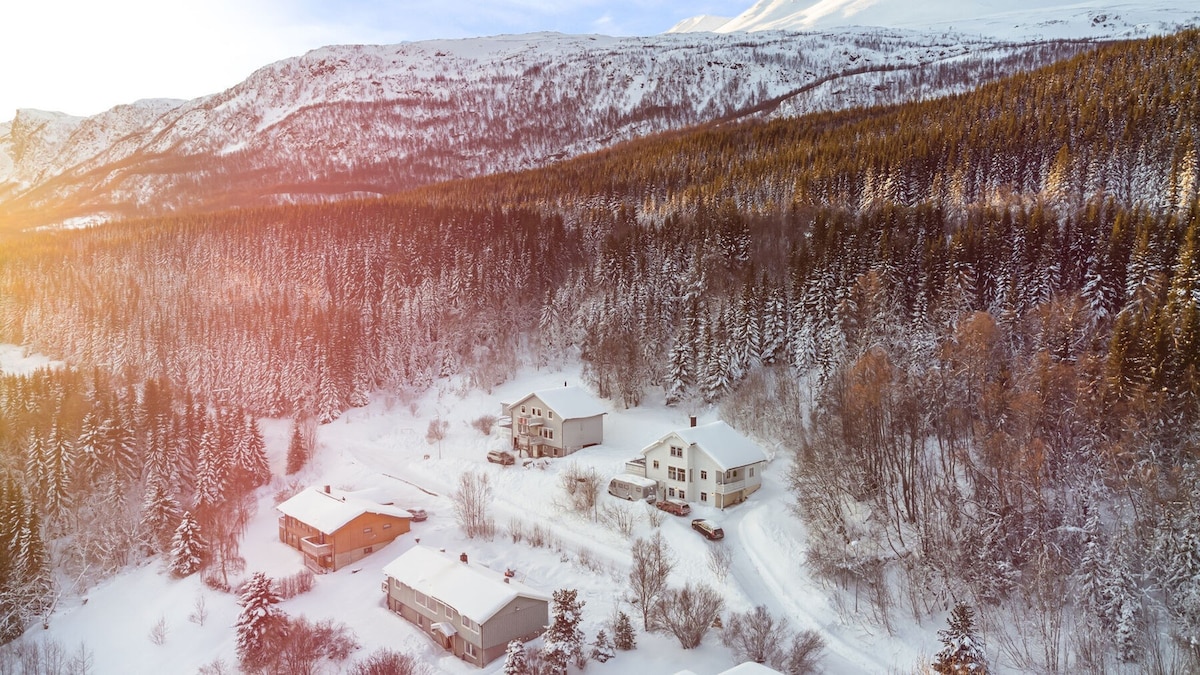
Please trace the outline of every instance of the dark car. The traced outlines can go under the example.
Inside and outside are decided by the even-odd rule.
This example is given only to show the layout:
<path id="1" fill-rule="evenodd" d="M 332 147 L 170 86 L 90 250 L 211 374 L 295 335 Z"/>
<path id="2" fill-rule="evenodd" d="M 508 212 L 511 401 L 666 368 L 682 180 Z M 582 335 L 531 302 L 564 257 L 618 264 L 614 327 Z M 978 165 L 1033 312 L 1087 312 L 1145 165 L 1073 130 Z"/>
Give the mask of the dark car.
<path id="1" fill-rule="evenodd" d="M 699 532 L 710 540 L 718 540 L 723 539 L 724 535 L 723 529 L 711 521 L 704 519 L 694 519 L 692 522 L 692 528 Z"/>
<path id="2" fill-rule="evenodd" d="M 512 454 L 502 451 L 495 450 L 487 452 L 487 460 L 490 462 L 497 463 L 503 465 L 511 465 L 515 464 L 515 458 Z"/>
<path id="3" fill-rule="evenodd" d="M 667 499 L 657 500 L 655 506 L 659 509 L 678 516 L 685 516 L 691 513 L 690 505 L 684 502 Z"/>
<path id="4" fill-rule="evenodd" d="M 421 522 L 426 520 L 428 516 L 427 512 L 423 509 L 415 508 L 408 508 L 406 509 L 411 515 L 411 520 L 415 522 Z"/>

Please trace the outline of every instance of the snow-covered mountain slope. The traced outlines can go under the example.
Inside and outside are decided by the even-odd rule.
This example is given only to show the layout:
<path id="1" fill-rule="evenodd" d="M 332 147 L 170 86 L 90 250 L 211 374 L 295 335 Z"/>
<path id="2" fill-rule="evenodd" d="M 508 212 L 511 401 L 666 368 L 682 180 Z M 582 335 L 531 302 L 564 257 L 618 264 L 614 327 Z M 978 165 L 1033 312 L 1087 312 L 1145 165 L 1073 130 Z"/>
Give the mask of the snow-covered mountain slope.
<path id="1" fill-rule="evenodd" d="M 1134 2 L 1103 0 L 924 0 L 918 3 L 901 0 L 760 0 L 738 16 L 718 25 L 711 17 L 698 17 L 680 22 L 668 32 L 708 31 L 722 33 L 780 30 L 805 31 L 852 25 L 918 29 L 945 29 L 1012 40 L 1135 37 L 1174 31 L 1184 26 L 1200 24 L 1200 7 L 1186 0 L 1149 0 Z"/>
<path id="2" fill-rule="evenodd" d="M 955 92 L 1016 70 L 1037 67 L 1081 49 L 1082 45 L 1021 45 L 949 31 L 843 28 L 822 32 L 690 33 L 628 38 L 547 33 L 392 45 L 328 47 L 266 66 L 229 90 L 190 101 L 144 101 L 85 119 L 25 111 L 0 129 L 0 225 L 14 227 L 96 222 L 106 218 L 379 195 L 437 181 L 540 166 L 636 137 L 708 122 L 902 101 Z"/>

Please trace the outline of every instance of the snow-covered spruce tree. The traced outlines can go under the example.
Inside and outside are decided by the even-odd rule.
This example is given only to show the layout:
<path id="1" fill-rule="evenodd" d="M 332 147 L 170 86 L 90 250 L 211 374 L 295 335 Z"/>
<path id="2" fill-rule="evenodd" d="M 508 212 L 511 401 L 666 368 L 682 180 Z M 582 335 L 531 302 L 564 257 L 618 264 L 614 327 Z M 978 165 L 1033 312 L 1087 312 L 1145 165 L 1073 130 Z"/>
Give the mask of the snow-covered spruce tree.
<path id="1" fill-rule="evenodd" d="M 595 639 L 592 644 L 590 658 L 601 663 L 606 662 L 615 656 L 613 644 L 605 630 L 602 627 L 598 632 Z"/>
<path id="2" fill-rule="evenodd" d="M 932 665 L 934 672 L 957 675 L 986 675 L 988 670 L 983 652 L 983 643 L 976 633 L 974 622 L 974 612 L 971 607 L 962 602 L 955 606 L 948 619 L 949 627 L 938 632 L 943 647 L 936 655 Z"/>
<path id="3" fill-rule="evenodd" d="M 296 473 L 303 468 L 307 459 L 307 454 L 304 440 L 301 428 L 300 420 L 296 417 L 293 421 L 291 434 L 287 453 L 286 472 L 289 475 Z"/>
<path id="4" fill-rule="evenodd" d="M 271 658 L 271 646 L 286 628 L 288 619 L 276 606 L 280 599 L 273 589 L 271 578 L 260 572 L 255 572 L 245 586 L 239 600 L 242 609 L 235 624 L 238 656 L 242 663 L 248 670 L 252 670 L 265 663 Z"/>
<path id="5" fill-rule="evenodd" d="M 171 551 L 171 542 L 180 517 L 180 504 L 163 485 L 160 480 L 152 480 L 146 492 L 142 507 L 141 525 L 147 538 L 153 545 L 156 552 Z"/>
<path id="6" fill-rule="evenodd" d="M 207 544 L 202 536 L 199 524 L 190 512 L 185 512 L 173 536 L 170 552 L 170 569 L 176 575 L 181 577 L 190 575 L 200 568 L 207 550 Z"/>
<path id="7" fill-rule="evenodd" d="M 578 599 L 576 589 L 561 589 L 554 591 L 551 606 L 551 624 L 543 636 L 544 642 L 541 653 L 551 675 L 565 675 L 568 665 L 573 661 L 577 664 L 586 663 L 583 652 L 584 636 L 579 626 L 582 618 L 581 612 L 584 602 Z"/>
<path id="8" fill-rule="evenodd" d="M 265 443 L 257 422 L 251 415 L 242 415 L 242 427 L 238 430 L 230 464 L 230 478 L 235 494 L 243 494 L 267 483 L 271 476 L 265 449 Z"/>
<path id="9" fill-rule="evenodd" d="M 632 626 L 631 620 L 627 614 L 623 612 L 619 612 L 615 622 L 613 630 L 614 634 L 614 647 L 619 650 L 625 651 L 629 651 L 636 648 L 636 634 Z"/>
<path id="10" fill-rule="evenodd" d="M 530 672 L 525 645 L 519 640 L 513 640 L 508 643 L 506 650 L 503 671 L 504 675 L 526 675 Z"/>

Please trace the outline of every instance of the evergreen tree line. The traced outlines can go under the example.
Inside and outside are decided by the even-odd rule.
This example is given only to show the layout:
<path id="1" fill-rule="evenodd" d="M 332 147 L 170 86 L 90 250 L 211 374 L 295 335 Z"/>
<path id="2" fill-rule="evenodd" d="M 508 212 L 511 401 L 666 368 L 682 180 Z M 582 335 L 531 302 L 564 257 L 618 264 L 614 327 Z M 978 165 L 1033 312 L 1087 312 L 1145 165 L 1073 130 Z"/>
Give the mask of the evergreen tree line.
<path id="1" fill-rule="evenodd" d="M 634 406 L 654 387 L 680 406 L 742 400 L 739 424 L 792 452 L 797 514 L 810 526 L 810 568 L 870 601 L 876 620 L 889 627 L 901 600 L 918 621 L 967 599 L 985 621 L 992 610 L 1011 616 L 1008 659 L 1036 670 L 1153 659 L 1162 632 L 1185 654 L 1200 642 L 1195 534 L 1200 517 L 1196 459 L 1200 353 L 1200 219 L 1195 180 L 1197 31 L 1107 47 L 1056 66 L 941 101 L 707 130 L 640 141 L 548 170 L 431 188 L 384 201 L 228 213 L 119 224 L 86 231 L 30 234 L 0 264 L 0 338 L 148 385 L 101 396 L 78 385 L 58 403 L 78 416 L 55 424 L 51 409 L 20 413 L 46 423 L 13 435 L 13 465 L 28 473 L 41 518 L 64 520 L 50 496 L 60 482 L 55 448 L 76 443 L 77 455 L 97 457 L 108 486 L 144 479 L 178 437 L 197 445 L 177 455 L 196 467 L 196 485 L 151 480 L 201 512 L 217 499 L 201 481 L 204 442 L 229 449 L 246 413 L 311 415 L 326 422 L 376 388 L 423 387 L 440 375 L 463 372 L 484 389 L 501 381 L 526 356 L 537 364 L 579 351 L 586 376 L 601 394 Z M 165 396 L 172 426 L 157 450 L 142 407 Z M 229 413 L 185 403 L 188 390 L 225 403 Z M 811 389 L 811 410 L 778 393 L 799 384 Z M 1052 628 L 1075 616 L 1084 623 L 1068 636 Z M 81 442 L 87 413 L 96 432 L 100 443 Z M 1136 561 L 1119 551 L 1153 551 Z"/>
<path id="2" fill-rule="evenodd" d="M 50 606 L 50 597 L 62 583 L 91 583 L 146 555 L 163 553 L 176 571 L 191 573 L 201 564 L 212 564 L 223 577 L 238 567 L 237 537 L 251 514 L 247 495 L 270 480 L 264 441 L 256 420 L 242 409 L 205 403 L 159 379 L 124 385 L 98 368 L 88 374 L 66 366 L 0 378 L 0 531 L 6 556 L 0 561 L 0 600 L 6 608 L 0 639 L 11 640 Z M 193 566 L 175 564 L 175 558 L 200 552 Z M 181 529 L 184 549 L 207 539 L 204 548 L 179 552 Z"/>

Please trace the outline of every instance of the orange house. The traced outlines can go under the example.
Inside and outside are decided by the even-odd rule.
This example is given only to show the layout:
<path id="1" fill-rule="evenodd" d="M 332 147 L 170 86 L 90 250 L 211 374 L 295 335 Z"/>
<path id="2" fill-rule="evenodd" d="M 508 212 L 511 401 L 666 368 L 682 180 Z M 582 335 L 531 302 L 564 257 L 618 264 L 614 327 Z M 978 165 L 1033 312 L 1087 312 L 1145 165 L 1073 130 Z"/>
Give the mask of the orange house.
<path id="1" fill-rule="evenodd" d="M 312 488 L 301 492 L 276 507 L 283 514 L 279 518 L 279 540 L 301 551 L 307 567 L 318 574 L 334 571 L 361 559 L 410 530 L 411 514 L 406 510 L 349 495 L 333 495 L 325 485 L 324 491 Z"/>

